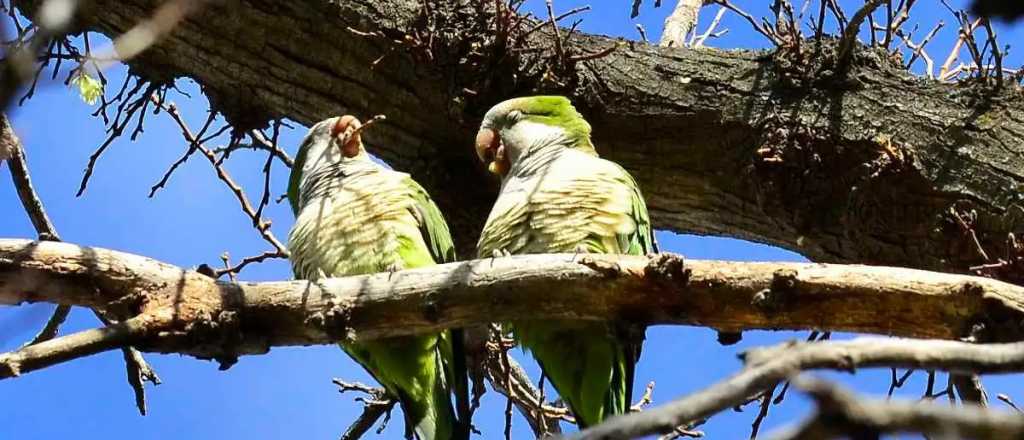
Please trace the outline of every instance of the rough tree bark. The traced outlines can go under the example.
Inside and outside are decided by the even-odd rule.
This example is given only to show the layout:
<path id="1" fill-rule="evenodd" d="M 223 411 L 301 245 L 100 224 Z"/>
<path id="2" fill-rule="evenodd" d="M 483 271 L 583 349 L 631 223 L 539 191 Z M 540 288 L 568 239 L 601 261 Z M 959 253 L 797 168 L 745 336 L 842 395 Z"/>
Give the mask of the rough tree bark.
<path id="1" fill-rule="evenodd" d="M 951 210 L 978 212 L 973 227 L 983 249 L 1001 255 L 1007 234 L 1024 228 L 1024 107 L 1019 89 L 992 90 L 980 85 L 941 83 L 915 78 L 888 59 L 870 51 L 857 51 L 848 75 L 835 74 L 836 53 L 828 43 L 817 53 L 807 44 L 801 53 L 669 49 L 575 33 L 564 47 L 569 56 L 597 52 L 619 45 L 609 56 L 577 62 L 554 55 L 535 57 L 508 52 L 492 10 L 478 11 L 475 1 L 422 2 L 417 0 L 285 2 L 234 0 L 215 5 L 185 21 L 170 37 L 130 63 L 133 72 L 156 82 L 187 76 L 200 83 L 214 105 L 239 127 L 260 125 L 274 117 L 287 117 L 307 124 L 342 112 L 387 115 L 390 121 L 367 134 L 373 152 L 400 169 L 408 170 L 434 194 L 452 223 L 459 249 L 467 256 L 498 186 L 474 160 L 470 142 L 483 109 L 504 97 L 538 91 L 569 94 L 593 124 L 599 152 L 632 171 L 647 196 L 655 226 L 673 231 L 731 236 L 786 247 L 817 261 L 870 263 L 959 271 L 984 261 L 970 237 L 954 219 Z M 115 37 L 148 15 L 156 0 L 96 0 L 82 13 L 82 26 Z M 525 38 L 525 46 L 550 47 L 551 35 L 540 30 Z M 21 6 L 30 13 L 39 1 L 22 1 Z"/>
<path id="2" fill-rule="evenodd" d="M 735 330 L 758 329 L 826 329 L 911 337 L 954 339 L 968 337 L 983 342 L 1024 340 L 1024 287 L 985 278 L 884 267 L 803 263 L 742 263 L 715 261 L 689 261 L 684 268 L 682 260 L 668 253 L 649 257 L 602 255 L 538 255 L 468 261 L 400 272 L 331 279 L 318 283 L 295 281 L 252 283 L 228 283 L 137 255 L 64 243 L 0 239 L 0 305 L 39 301 L 98 308 L 119 319 L 119 324 L 79 335 L 70 335 L 8 354 L 0 354 L 0 379 L 127 343 L 151 351 L 183 353 L 231 364 L 242 354 L 264 354 L 271 346 L 325 344 L 346 338 L 369 339 L 434 331 L 439 329 L 518 319 L 622 319 L 644 324 L 689 324 Z"/>

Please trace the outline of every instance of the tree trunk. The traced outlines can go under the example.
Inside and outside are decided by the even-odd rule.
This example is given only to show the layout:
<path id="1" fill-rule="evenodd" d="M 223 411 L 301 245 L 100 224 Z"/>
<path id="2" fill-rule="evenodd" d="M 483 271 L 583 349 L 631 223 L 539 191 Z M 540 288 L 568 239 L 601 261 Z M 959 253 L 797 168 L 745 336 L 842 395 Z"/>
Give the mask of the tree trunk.
<path id="1" fill-rule="evenodd" d="M 501 98 L 532 93 L 561 93 L 571 97 L 593 126 L 598 152 L 633 172 L 646 195 L 655 227 L 680 232 L 731 236 L 785 247 L 817 261 L 882 264 L 957 271 L 985 261 L 969 232 L 993 258 L 1003 254 L 1008 233 L 1023 229 L 1024 209 L 1024 100 L 1015 85 L 999 91 L 982 84 L 949 84 L 914 77 L 882 53 L 857 49 L 847 75 L 837 74 L 835 45 L 827 37 L 819 47 L 809 41 L 780 52 L 665 48 L 576 33 L 566 40 L 562 55 L 552 48 L 552 33 L 542 29 L 515 43 L 535 23 L 497 17 L 490 1 L 264 1 L 234 0 L 210 7 L 185 21 L 171 36 L 131 62 L 132 72 L 157 83 L 187 76 L 201 84 L 216 109 L 241 128 L 262 125 L 270 118 L 285 117 L 307 124 L 342 113 L 388 115 L 388 122 L 365 133 L 372 152 L 399 169 L 409 171 L 433 194 L 448 217 L 463 257 L 468 257 L 498 187 L 473 157 L 472 138 L 482 113 Z M 96 0 L 82 15 L 83 27 L 114 37 L 146 18 L 158 2 Z M 581 61 L 573 58 L 618 46 L 610 55 Z M 38 1 L 21 2 L 29 13 Z M 965 214 L 961 225 L 951 210 Z M 544 50 L 510 50 L 530 46 Z"/>

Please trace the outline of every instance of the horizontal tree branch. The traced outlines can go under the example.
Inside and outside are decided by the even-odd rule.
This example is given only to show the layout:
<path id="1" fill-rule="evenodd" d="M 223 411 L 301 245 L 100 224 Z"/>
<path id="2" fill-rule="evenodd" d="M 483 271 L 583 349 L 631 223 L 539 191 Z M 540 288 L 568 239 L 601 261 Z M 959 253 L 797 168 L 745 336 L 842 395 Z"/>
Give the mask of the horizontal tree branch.
<path id="1" fill-rule="evenodd" d="M 746 366 L 744 370 L 733 376 L 697 392 L 656 408 L 639 413 L 619 416 L 570 438 L 577 440 L 615 439 L 634 438 L 653 434 L 670 432 L 676 427 L 704 419 L 719 412 L 748 401 L 750 397 L 789 378 L 804 370 L 817 369 L 831 369 L 851 371 L 857 368 L 881 367 L 914 368 L 985 374 L 1019 372 L 1024 371 L 1024 342 L 980 345 L 954 341 L 914 340 L 863 338 L 857 340 L 783 344 L 773 347 L 748 351 L 743 356 Z"/>
<path id="2" fill-rule="evenodd" d="M 0 243 L 0 305 L 39 301 L 95 307 L 121 319 L 146 316 L 149 337 L 138 345 L 145 350 L 183 353 L 230 362 L 238 355 L 265 353 L 271 346 L 322 344 L 343 340 L 398 336 L 495 321 L 523 319 L 623 319 L 641 323 L 700 325 L 728 331 L 751 329 L 823 329 L 918 337 L 954 339 L 969 336 L 981 341 L 1019 340 L 1024 319 L 1024 287 L 984 278 L 897 268 L 793 263 L 745 263 L 714 261 L 686 261 L 667 253 L 649 257 L 602 255 L 536 255 L 476 260 L 405 271 L 325 280 L 321 282 L 289 281 L 254 283 L 223 282 L 147 258 L 115 251 L 63 243 L 2 239 Z"/>
<path id="3" fill-rule="evenodd" d="M 853 438 L 890 433 L 921 433 L 933 438 L 968 438 L 980 440 L 998 440 L 1024 437 L 1024 418 L 1019 414 L 985 409 L 976 405 L 952 406 L 935 402 L 890 401 L 861 398 L 835 385 L 819 380 L 807 378 L 799 378 L 794 381 L 795 386 L 810 395 L 818 405 L 818 412 L 799 427 L 788 432 L 781 433 L 773 438 L 777 440 L 815 440 L 849 436 Z"/>

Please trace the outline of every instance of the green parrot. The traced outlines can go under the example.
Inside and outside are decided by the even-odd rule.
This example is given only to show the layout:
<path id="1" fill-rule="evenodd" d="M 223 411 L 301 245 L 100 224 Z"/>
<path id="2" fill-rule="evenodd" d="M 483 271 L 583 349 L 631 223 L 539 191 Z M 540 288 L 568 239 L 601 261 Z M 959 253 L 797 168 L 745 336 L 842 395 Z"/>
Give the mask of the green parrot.
<path id="1" fill-rule="evenodd" d="M 372 161 L 364 149 L 359 132 L 360 122 L 351 115 L 321 121 L 312 127 L 300 146 L 290 177 L 287 195 L 297 219 L 289 235 L 291 262 L 296 278 L 310 280 L 408 269 L 456 261 L 453 242 L 443 216 L 426 191 L 407 174 L 394 171 Z M 368 371 L 401 405 L 407 423 L 421 440 L 445 440 L 465 437 L 455 415 L 449 394 L 454 386 L 459 397 L 465 390 L 465 358 L 458 354 L 462 334 L 445 332 L 438 334 L 408 336 L 341 344 L 342 348 Z"/>
<path id="2" fill-rule="evenodd" d="M 501 191 L 489 215 L 478 243 L 478 257 L 485 258 L 507 254 L 556 253 L 603 253 L 643 255 L 657 251 L 646 205 L 634 179 L 619 165 L 599 157 L 591 141 L 591 127 L 566 98 L 559 96 L 535 96 L 507 100 L 491 108 L 486 115 L 476 138 L 477 153 L 490 171 L 502 177 Z M 621 323 L 593 321 L 521 321 L 511 323 L 514 338 L 536 358 L 545 374 L 573 412 L 580 428 L 596 425 L 612 415 L 625 413 L 631 404 L 633 376 L 643 337 Z"/>

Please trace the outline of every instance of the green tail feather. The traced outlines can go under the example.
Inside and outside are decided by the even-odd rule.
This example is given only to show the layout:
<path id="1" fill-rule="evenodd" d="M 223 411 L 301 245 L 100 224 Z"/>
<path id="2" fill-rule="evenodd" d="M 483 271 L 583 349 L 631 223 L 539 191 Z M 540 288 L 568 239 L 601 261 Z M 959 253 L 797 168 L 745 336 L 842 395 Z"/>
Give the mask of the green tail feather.
<path id="1" fill-rule="evenodd" d="M 398 398 L 408 426 L 412 426 L 420 440 L 448 440 L 453 438 L 457 424 L 455 414 L 449 395 L 448 385 L 442 376 L 445 371 L 438 348 L 439 338 L 435 335 L 398 337 L 347 345 L 341 347 L 363 366 L 389 393 Z"/>
<path id="2" fill-rule="evenodd" d="M 515 335 L 523 347 L 531 351 L 553 386 L 572 411 L 581 429 L 598 424 L 609 417 L 627 412 L 631 402 L 633 375 L 636 357 L 632 349 L 617 338 L 606 323 L 565 321 L 537 323 L 517 323 L 514 328 Z"/>

